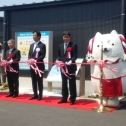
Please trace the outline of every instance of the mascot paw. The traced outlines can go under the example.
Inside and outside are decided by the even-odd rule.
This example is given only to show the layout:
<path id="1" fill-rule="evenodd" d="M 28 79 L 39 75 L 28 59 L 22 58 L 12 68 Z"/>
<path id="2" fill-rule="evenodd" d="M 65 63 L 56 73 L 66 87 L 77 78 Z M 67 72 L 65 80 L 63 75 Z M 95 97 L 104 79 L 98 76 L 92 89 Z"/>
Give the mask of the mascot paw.
<path id="1" fill-rule="evenodd" d="M 87 54 L 86 57 L 87 62 L 93 62 L 94 60 L 93 56 L 91 55 L 93 54 Z"/>

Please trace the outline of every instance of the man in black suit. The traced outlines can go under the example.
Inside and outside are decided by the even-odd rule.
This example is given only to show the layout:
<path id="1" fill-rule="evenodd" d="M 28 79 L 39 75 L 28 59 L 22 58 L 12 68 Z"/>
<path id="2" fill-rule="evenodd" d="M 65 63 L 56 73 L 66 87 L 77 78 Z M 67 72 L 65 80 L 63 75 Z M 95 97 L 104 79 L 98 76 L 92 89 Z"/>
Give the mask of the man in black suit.
<path id="1" fill-rule="evenodd" d="M 38 31 L 34 31 L 33 33 L 33 37 L 34 43 L 30 45 L 30 49 L 29 51 L 28 58 L 31 59 L 31 58 L 35 60 L 35 62 L 43 62 L 43 60 L 45 57 L 46 52 L 46 48 L 45 44 L 40 41 L 41 37 L 41 33 Z M 39 99 L 37 100 L 42 100 L 43 90 L 43 73 L 41 77 L 40 78 L 39 74 L 36 74 L 34 70 L 31 68 L 30 69 L 32 82 L 33 92 L 34 93 L 33 96 L 28 100 Z M 45 68 L 44 64 L 39 64 L 41 63 L 37 64 L 38 68 L 43 71 L 45 70 Z M 38 96 L 37 90 L 37 86 L 38 84 L 39 94 Z"/>
<path id="2" fill-rule="evenodd" d="M 9 66 L 7 66 L 7 78 L 9 89 L 9 94 L 5 97 L 11 97 L 13 98 L 18 97 L 19 91 L 19 65 L 18 61 L 19 62 L 21 57 L 20 52 L 19 50 L 15 48 L 15 43 L 13 39 L 9 39 L 11 40 L 8 40 L 8 44 L 9 50 L 7 50 L 6 54 L 6 58 L 10 66 L 11 67 L 17 72 L 11 72 L 9 68 Z"/>
<path id="3" fill-rule="evenodd" d="M 64 31 L 63 36 L 63 41 L 65 42 L 59 45 L 58 56 L 56 61 L 60 61 L 64 62 L 67 66 L 67 67 L 69 74 L 72 74 L 67 76 L 71 77 L 71 79 L 67 78 L 61 71 L 62 83 L 62 97 L 60 101 L 57 103 L 65 103 L 67 102 L 68 94 L 67 80 L 69 79 L 69 84 L 70 96 L 69 100 L 70 98 L 70 103 L 72 106 L 75 102 L 76 96 L 76 77 L 75 73 L 77 69 L 77 68 L 76 64 L 74 64 L 77 58 L 77 44 L 74 43 L 70 41 L 71 34 L 67 31 Z"/>

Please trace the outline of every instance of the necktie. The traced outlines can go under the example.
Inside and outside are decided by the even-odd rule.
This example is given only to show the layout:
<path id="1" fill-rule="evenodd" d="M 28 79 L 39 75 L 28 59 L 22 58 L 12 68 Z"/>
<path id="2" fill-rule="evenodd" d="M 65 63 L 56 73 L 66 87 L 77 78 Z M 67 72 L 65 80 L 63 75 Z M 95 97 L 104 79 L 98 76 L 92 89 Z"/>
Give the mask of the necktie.
<path id="1" fill-rule="evenodd" d="M 37 43 L 34 43 L 34 44 L 33 53 L 37 45 Z"/>
<path id="2" fill-rule="evenodd" d="M 12 50 L 10 48 L 9 53 L 10 55 L 12 51 Z"/>
<path id="3" fill-rule="evenodd" d="M 64 54 L 66 51 L 67 47 L 67 43 L 65 43 L 64 46 Z"/>

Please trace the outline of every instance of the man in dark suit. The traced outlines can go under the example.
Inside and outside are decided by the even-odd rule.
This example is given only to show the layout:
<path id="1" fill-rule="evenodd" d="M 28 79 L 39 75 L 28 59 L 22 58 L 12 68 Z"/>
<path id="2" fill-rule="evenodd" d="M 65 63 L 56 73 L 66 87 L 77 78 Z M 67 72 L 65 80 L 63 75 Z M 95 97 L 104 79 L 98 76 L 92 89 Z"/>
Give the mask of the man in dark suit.
<path id="1" fill-rule="evenodd" d="M 40 41 L 41 37 L 41 33 L 38 31 L 34 31 L 33 33 L 33 37 L 34 43 L 30 45 L 30 49 L 29 51 L 28 58 L 31 59 L 31 58 L 35 60 L 35 62 L 43 62 L 43 60 L 45 57 L 46 52 L 46 48 L 45 44 Z M 43 73 L 41 77 L 40 78 L 39 74 L 36 74 L 34 70 L 31 68 L 30 69 L 32 82 L 33 92 L 34 93 L 33 96 L 28 100 L 39 99 L 37 100 L 42 100 L 43 90 Z M 45 70 L 45 68 L 44 64 L 39 64 L 41 63 L 37 64 L 38 68 L 43 71 Z M 38 96 L 37 89 L 37 85 L 38 83 L 39 94 Z"/>
<path id="2" fill-rule="evenodd" d="M 69 74 L 72 74 L 67 76 L 71 77 L 71 79 L 67 78 L 61 71 L 62 83 L 62 97 L 60 101 L 57 103 L 65 103 L 67 102 L 68 94 L 67 80 L 69 79 L 69 84 L 70 96 L 69 100 L 70 98 L 70 103 L 72 106 L 75 102 L 76 96 L 76 77 L 75 73 L 77 69 L 77 68 L 76 64 L 74 64 L 77 58 L 77 44 L 74 43 L 70 41 L 71 34 L 67 31 L 64 31 L 63 35 L 63 39 L 64 43 L 60 44 L 59 47 L 57 61 L 61 61 L 65 63 L 67 66 L 67 67 Z"/>
<path id="3" fill-rule="evenodd" d="M 17 72 L 11 72 L 8 65 L 7 70 L 7 78 L 9 89 L 9 94 L 5 97 L 14 97 L 12 98 L 18 97 L 19 91 L 19 65 L 18 61 L 19 63 L 21 57 L 20 55 L 20 51 L 19 50 L 15 48 L 15 43 L 13 39 L 9 39 L 11 40 L 8 40 L 8 44 L 9 50 L 7 50 L 6 54 L 6 58 L 10 66 L 11 67 Z"/>

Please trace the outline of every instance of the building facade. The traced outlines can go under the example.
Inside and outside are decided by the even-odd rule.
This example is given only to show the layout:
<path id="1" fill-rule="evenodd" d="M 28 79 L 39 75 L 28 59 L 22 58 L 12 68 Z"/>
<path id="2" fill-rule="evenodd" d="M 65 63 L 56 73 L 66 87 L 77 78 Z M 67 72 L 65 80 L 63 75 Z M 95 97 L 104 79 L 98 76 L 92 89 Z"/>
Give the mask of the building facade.
<path id="1" fill-rule="evenodd" d="M 43 31 L 53 31 L 53 61 L 55 61 L 57 54 L 58 45 L 63 42 L 62 39 L 62 35 L 63 31 L 67 30 L 71 32 L 72 41 L 78 44 L 78 56 L 79 58 L 83 58 L 85 62 L 85 58 L 87 51 L 87 46 L 89 41 L 96 33 L 97 32 L 101 32 L 102 34 L 106 33 L 110 33 L 112 30 L 116 30 L 119 33 L 121 33 L 121 0 L 67 0 L 61 0 L 63 1 L 58 1 L 46 2 L 30 4 L 14 6 L 2 7 L 1 6 L 0 11 L 4 11 L 4 41 L 6 41 L 11 38 L 15 40 L 15 32 L 30 31 L 38 30 Z M 86 79 L 90 79 L 90 66 L 86 66 Z M 25 72 L 21 71 L 22 75 L 26 76 L 29 74 L 28 73 L 24 71 Z"/>

